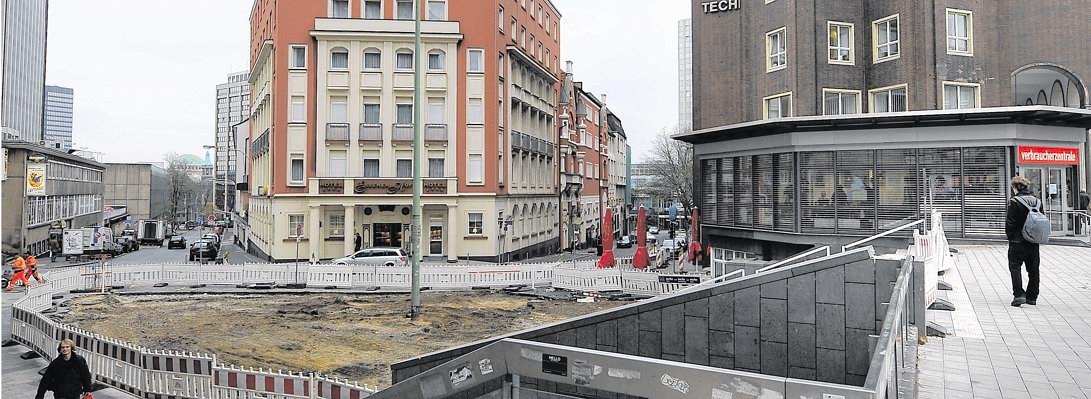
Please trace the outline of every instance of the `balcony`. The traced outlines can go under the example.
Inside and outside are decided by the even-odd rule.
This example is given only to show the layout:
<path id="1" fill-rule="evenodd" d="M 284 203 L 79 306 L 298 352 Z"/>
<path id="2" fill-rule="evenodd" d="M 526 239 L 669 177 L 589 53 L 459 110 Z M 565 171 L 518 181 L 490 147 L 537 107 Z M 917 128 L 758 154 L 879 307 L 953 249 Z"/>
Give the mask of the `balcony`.
<path id="1" fill-rule="evenodd" d="M 414 124 L 410 123 L 397 123 L 393 125 L 393 141 L 407 141 L 411 142 L 414 141 Z"/>
<path id="2" fill-rule="evenodd" d="M 350 136 L 349 131 L 349 123 L 327 123 L 326 128 L 326 141 L 348 141 Z"/>
<path id="3" fill-rule="evenodd" d="M 425 125 L 424 140 L 431 142 L 448 142 L 448 132 L 446 124 L 439 124 L 431 123 Z"/>
<path id="4" fill-rule="evenodd" d="M 382 141 L 383 137 L 383 125 L 380 123 L 360 123 L 360 141 Z"/>

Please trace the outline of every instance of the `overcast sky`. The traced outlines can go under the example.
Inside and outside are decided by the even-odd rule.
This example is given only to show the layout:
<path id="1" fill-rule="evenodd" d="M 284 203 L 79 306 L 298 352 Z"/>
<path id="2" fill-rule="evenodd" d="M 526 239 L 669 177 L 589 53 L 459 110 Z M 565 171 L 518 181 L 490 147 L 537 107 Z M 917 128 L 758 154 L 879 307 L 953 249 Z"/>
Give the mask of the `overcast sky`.
<path id="1" fill-rule="evenodd" d="M 201 146 L 214 143 L 215 119 L 215 85 L 225 82 L 228 74 L 248 69 L 250 0 L 190 0 L 170 3 L 170 7 L 155 1 L 121 0 L 50 0 L 46 83 L 75 89 L 73 139 L 75 147 L 102 152 L 107 162 L 161 161 L 166 152 L 205 154 Z M 574 60 L 576 79 L 585 83 L 584 88 L 597 95 L 606 93 L 608 106 L 622 119 L 636 161 L 647 149 L 647 144 L 656 132 L 677 123 L 677 20 L 689 17 L 689 1 L 676 0 L 553 0 L 562 14 L 562 60 Z"/>

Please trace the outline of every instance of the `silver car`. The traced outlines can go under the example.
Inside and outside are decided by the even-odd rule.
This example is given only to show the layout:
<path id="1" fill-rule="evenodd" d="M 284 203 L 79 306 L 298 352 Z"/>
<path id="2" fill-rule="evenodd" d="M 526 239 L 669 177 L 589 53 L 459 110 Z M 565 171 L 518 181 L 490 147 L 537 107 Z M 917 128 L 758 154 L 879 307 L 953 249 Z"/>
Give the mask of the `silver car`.
<path id="1" fill-rule="evenodd" d="M 343 265 L 349 264 L 368 265 L 399 266 L 407 265 L 407 255 L 401 248 L 389 247 L 376 247 L 360 250 L 347 257 L 340 258 L 333 260 L 332 264 Z"/>

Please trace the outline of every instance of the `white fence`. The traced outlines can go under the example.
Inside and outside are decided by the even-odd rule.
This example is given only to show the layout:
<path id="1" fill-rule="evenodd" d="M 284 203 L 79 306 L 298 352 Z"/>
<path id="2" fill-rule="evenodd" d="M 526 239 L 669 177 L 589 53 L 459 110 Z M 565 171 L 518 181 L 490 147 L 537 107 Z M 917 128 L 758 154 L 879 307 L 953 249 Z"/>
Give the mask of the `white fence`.
<path id="1" fill-rule="evenodd" d="M 936 300 L 938 285 L 938 273 L 946 270 L 952 266 L 953 262 L 949 261 L 949 245 L 944 231 L 941 212 L 933 211 L 931 215 L 931 230 L 924 234 L 914 233 L 913 257 L 922 261 L 924 266 L 924 307 L 930 306 Z"/>

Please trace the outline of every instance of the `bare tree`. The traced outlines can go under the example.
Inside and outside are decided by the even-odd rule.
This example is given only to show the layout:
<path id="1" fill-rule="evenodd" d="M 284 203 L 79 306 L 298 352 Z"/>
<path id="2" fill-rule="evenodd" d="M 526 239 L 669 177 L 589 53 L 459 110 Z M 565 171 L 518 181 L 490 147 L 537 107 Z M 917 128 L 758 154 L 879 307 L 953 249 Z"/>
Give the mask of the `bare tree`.
<path id="1" fill-rule="evenodd" d="M 657 166 L 653 169 L 654 184 L 652 188 L 652 193 L 663 198 L 671 198 L 679 201 L 687 215 L 694 205 L 693 174 L 693 153 L 692 146 L 688 143 L 673 139 L 669 136 L 681 133 L 687 133 L 688 129 L 676 125 L 674 128 L 661 130 L 654 138 L 647 162 Z"/>
<path id="2" fill-rule="evenodd" d="M 186 165 L 190 164 L 181 156 L 172 152 L 164 155 L 164 160 L 167 166 L 168 184 L 168 193 L 169 207 L 171 211 L 171 222 L 175 222 L 180 211 L 185 211 L 187 207 L 193 206 L 195 201 L 200 193 L 200 188 L 197 182 L 190 178 L 186 171 Z"/>

